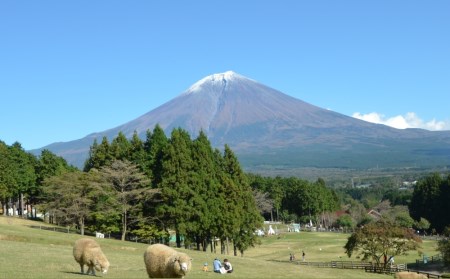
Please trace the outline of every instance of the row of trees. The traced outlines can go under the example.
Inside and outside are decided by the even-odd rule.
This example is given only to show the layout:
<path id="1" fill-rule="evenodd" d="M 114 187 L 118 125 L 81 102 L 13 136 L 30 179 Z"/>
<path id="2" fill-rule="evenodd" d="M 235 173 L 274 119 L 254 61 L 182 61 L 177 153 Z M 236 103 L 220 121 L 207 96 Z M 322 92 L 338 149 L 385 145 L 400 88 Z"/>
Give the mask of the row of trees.
<path id="1" fill-rule="evenodd" d="M 334 190 L 327 187 L 324 180 L 319 178 L 316 182 L 312 182 L 293 177 L 288 178 L 276 177 L 263 177 L 259 175 L 248 174 L 251 187 L 258 192 L 265 193 L 272 206 L 263 211 L 266 218 L 274 219 L 289 222 L 295 222 L 308 223 L 311 221 L 322 224 L 325 227 L 329 227 L 333 224 L 335 220 L 331 220 L 331 213 L 340 209 L 340 201 Z"/>
<path id="2" fill-rule="evenodd" d="M 0 141 L 0 200 L 4 216 L 10 211 L 14 216 L 17 212 L 22 216 L 27 209 L 32 209 L 34 205 L 39 204 L 39 196 L 41 192 L 41 187 L 45 178 L 61 174 L 68 171 L 72 171 L 77 168 L 69 166 L 63 158 L 59 157 L 47 150 L 43 150 L 39 158 L 25 151 L 20 144 L 17 142 L 10 146 L 6 145 L 4 142 Z M 30 210 L 30 214 L 36 211 Z"/>
<path id="3" fill-rule="evenodd" d="M 257 240 L 253 232 L 262 226 L 262 218 L 256 205 L 252 190 L 244 173 L 233 151 L 226 144 L 223 152 L 217 149 L 213 149 L 205 134 L 201 131 L 196 139 L 192 140 L 189 134 L 181 128 L 174 129 L 169 139 L 160 127 L 156 126 L 152 132 L 148 131 L 146 140 L 142 141 L 136 134 L 129 140 L 121 132 L 110 143 L 105 136 L 100 144 L 94 141 L 84 168 L 84 172 L 72 172 L 45 180 L 43 194 L 45 210 L 51 212 L 55 222 L 62 223 L 75 223 L 82 228 L 87 227 L 105 232 L 121 232 L 123 240 L 129 230 L 143 238 L 152 239 L 168 234 L 169 229 L 175 231 L 177 247 L 181 246 L 183 236 L 185 245 L 195 244 L 198 249 L 206 250 L 217 236 L 223 243 L 232 242 L 235 255 L 239 250 L 242 254 L 247 248 L 255 244 Z M 228 246 L 221 246 L 223 251 Z"/>

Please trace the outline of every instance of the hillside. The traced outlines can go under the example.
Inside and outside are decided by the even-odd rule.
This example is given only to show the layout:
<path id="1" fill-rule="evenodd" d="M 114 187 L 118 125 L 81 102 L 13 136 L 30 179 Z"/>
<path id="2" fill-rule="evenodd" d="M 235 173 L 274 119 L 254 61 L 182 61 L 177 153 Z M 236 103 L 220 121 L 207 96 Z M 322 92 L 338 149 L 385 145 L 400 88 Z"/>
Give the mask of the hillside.
<path id="1" fill-rule="evenodd" d="M 211 272 L 202 272 L 201 268 L 206 261 L 211 266 L 215 256 L 223 260 L 226 256 L 232 263 L 236 272 L 222 276 L 237 278 L 362 278 L 387 278 L 389 276 L 367 273 L 361 270 L 348 270 L 325 268 L 319 268 L 293 264 L 288 262 L 290 252 L 299 253 L 303 248 L 307 254 L 307 260 L 314 261 L 328 261 L 335 260 L 344 255 L 342 246 L 347 236 L 346 234 L 300 232 L 302 233 L 285 233 L 279 238 L 275 236 L 263 238 L 260 246 L 248 250 L 244 257 L 181 249 L 193 258 L 192 270 L 185 278 L 210 278 L 220 276 Z M 0 278 L 80 278 L 79 266 L 74 260 L 72 254 L 72 244 L 80 235 L 55 232 L 30 228 L 29 224 L 38 227 L 43 224 L 39 222 L 28 222 L 24 223 L 13 218 L 0 217 L 0 248 L 3 255 L 1 269 Z M 143 253 L 148 245 L 139 243 L 106 239 L 97 239 L 111 264 L 107 275 L 96 275 L 106 278 L 147 278 L 143 261 Z M 411 253 L 407 256 L 396 257 L 396 262 L 413 262 L 418 253 Z M 426 246 L 426 253 L 430 255 L 435 254 L 433 242 L 428 242 Z"/>
<path id="2" fill-rule="evenodd" d="M 121 131 L 130 138 L 135 130 L 143 140 L 147 130 L 152 130 L 158 123 L 169 136 L 173 128 L 182 127 L 195 138 L 201 129 L 206 133 L 213 146 L 220 148 L 226 143 L 236 152 L 246 169 L 315 167 L 324 168 L 336 167 L 341 168 L 404 167 L 429 167 L 450 165 L 450 131 L 433 132 L 419 129 L 409 129 L 401 130 L 382 125 L 370 123 L 312 105 L 233 72 L 227 72 L 203 78 L 177 97 L 139 117 L 115 128 L 91 134 L 81 139 L 60 143 L 54 143 L 32 152 L 38 154 L 44 148 L 64 157 L 70 163 L 81 167 L 94 140 L 100 141 L 104 135 L 111 140 Z"/>

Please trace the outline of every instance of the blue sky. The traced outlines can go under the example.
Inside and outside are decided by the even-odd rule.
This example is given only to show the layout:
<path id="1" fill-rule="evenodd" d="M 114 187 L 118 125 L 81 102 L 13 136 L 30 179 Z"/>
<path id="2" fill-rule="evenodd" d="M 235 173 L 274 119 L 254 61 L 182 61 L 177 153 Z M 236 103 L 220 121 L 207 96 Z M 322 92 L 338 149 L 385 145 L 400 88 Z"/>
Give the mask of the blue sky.
<path id="1" fill-rule="evenodd" d="M 94 132 L 104 131 L 129 121 L 159 106 L 177 96 L 197 81 L 208 75 L 231 70 L 309 103 L 341 113 L 402 128 L 419 127 L 433 130 L 450 129 L 450 1 L 379 0 L 367 1 L 302 1 L 298 0 L 276 1 L 139 1 L 26 1 L 2 0 L 0 6 L 0 139 L 8 144 L 19 141 L 25 149 L 39 148 L 54 142 L 75 140 Z"/>

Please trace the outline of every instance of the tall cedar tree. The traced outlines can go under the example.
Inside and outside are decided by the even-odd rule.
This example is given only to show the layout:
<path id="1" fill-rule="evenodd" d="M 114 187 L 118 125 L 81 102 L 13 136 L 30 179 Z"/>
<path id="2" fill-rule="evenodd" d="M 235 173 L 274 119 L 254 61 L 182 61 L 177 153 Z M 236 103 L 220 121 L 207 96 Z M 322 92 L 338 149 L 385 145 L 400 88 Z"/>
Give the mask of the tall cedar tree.
<path id="1" fill-rule="evenodd" d="M 135 130 L 131 139 L 130 138 L 129 154 L 129 158 L 125 158 L 130 161 L 134 164 L 138 166 L 142 172 L 145 172 L 145 159 L 146 155 L 144 147 L 144 143 L 139 137 L 136 131 Z"/>
<path id="2" fill-rule="evenodd" d="M 131 145 L 127 138 L 126 137 L 123 132 L 119 132 L 117 136 L 112 141 L 110 145 L 110 153 L 112 157 L 115 160 L 122 160 L 120 161 L 126 160 L 130 160 L 130 157 Z"/>
<path id="3" fill-rule="evenodd" d="M 218 197 L 219 188 L 218 171 L 214 156 L 214 151 L 205 133 L 202 130 L 192 144 L 193 148 L 192 154 L 193 158 L 193 172 L 192 187 L 195 194 L 192 199 L 191 204 L 194 213 L 190 221 L 190 225 L 188 229 L 188 235 L 190 239 L 196 243 L 198 250 L 202 249 L 206 251 L 209 244 L 213 237 L 218 234 L 217 226 L 218 222 L 217 217 L 221 214 L 219 206 L 221 202 Z"/>
<path id="4" fill-rule="evenodd" d="M 147 139 L 144 144 L 144 148 L 147 155 L 146 160 L 146 171 L 150 176 L 152 180 L 152 184 L 153 188 L 158 188 L 162 180 L 162 173 L 163 153 L 168 144 L 169 141 L 163 129 L 158 125 L 156 125 L 152 133 L 147 132 Z"/>
<path id="5" fill-rule="evenodd" d="M 103 166 L 110 165 L 114 158 L 112 155 L 111 148 L 108 140 L 106 136 L 104 136 L 100 145 L 98 144 L 96 138 L 94 141 L 93 145 L 90 147 L 89 156 L 85 163 L 84 170 L 86 172 L 93 168 L 99 169 Z"/>
<path id="6" fill-rule="evenodd" d="M 195 193 L 192 188 L 193 167 L 193 163 L 191 151 L 191 140 L 189 134 L 184 130 L 179 128 L 172 131 L 170 140 L 164 151 L 163 156 L 162 172 L 161 173 L 162 181 L 160 186 L 163 203 L 158 207 L 157 211 L 163 218 L 167 224 L 174 228 L 176 235 L 176 243 L 177 247 L 181 247 L 181 235 L 186 235 L 188 222 L 191 218 L 193 209 L 189 203 L 195 195 Z"/>
<path id="7" fill-rule="evenodd" d="M 251 188 L 243 171 L 235 155 L 228 145 L 225 145 L 223 164 L 223 169 L 225 173 L 230 179 L 230 184 L 224 189 L 226 206 L 230 216 L 225 216 L 225 218 L 229 217 L 234 218 L 236 215 L 241 216 L 234 219 L 228 219 L 224 220 L 225 224 L 224 228 L 229 228 L 230 232 L 226 231 L 224 236 L 228 236 L 229 232 L 234 243 L 234 255 L 237 255 L 237 249 L 243 257 L 244 251 L 258 243 L 256 235 L 252 232 L 261 227 L 263 220 L 256 205 Z"/>

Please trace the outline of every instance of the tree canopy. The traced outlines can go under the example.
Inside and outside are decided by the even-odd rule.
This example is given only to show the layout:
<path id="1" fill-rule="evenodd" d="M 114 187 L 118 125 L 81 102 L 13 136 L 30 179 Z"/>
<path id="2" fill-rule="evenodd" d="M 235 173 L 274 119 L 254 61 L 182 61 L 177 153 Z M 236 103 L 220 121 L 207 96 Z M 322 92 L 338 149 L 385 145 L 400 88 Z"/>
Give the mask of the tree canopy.
<path id="1" fill-rule="evenodd" d="M 380 266 L 382 257 L 391 258 L 398 255 L 403 255 L 412 250 L 416 250 L 420 248 L 421 239 L 416 235 L 412 229 L 409 229 L 399 226 L 392 222 L 382 219 L 376 222 L 370 223 L 362 227 L 356 228 L 355 232 L 349 237 L 345 246 L 344 246 L 346 254 L 350 257 L 354 254 L 357 253 L 362 256 L 362 260 L 373 260 Z"/>
<path id="2" fill-rule="evenodd" d="M 437 173 L 433 173 L 418 181 L 414 189 L 414 190 L 409 208 L 411 216 L 418 222 L 422 218 L 424 218 L 430 222 L 430 227 L 441 233 L 450 223 L 450 215 L 447 213 L 450 212 L 450 175 L 444 177 Z"/>

